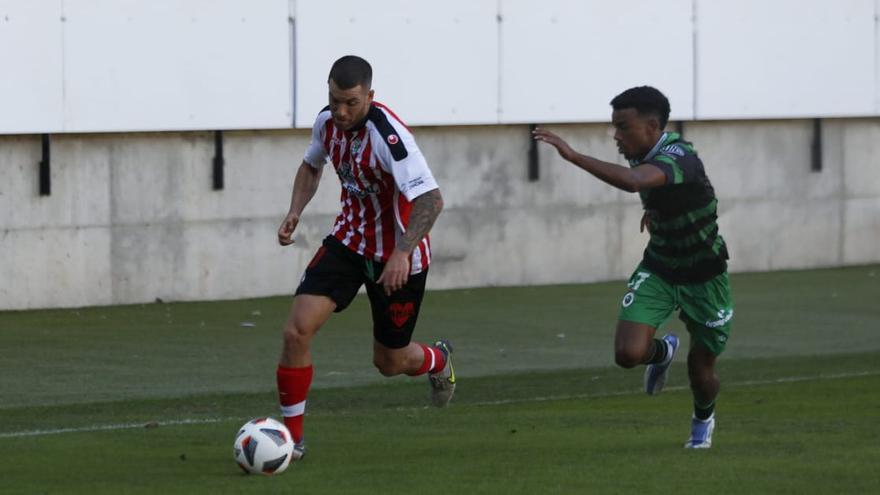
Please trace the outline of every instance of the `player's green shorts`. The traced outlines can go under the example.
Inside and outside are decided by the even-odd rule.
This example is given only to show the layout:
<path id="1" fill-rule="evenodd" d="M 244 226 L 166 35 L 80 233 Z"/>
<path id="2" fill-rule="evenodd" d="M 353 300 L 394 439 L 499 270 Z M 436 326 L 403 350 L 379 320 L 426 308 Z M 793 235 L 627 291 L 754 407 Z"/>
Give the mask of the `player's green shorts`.
<path id="1" fill-rule="evenodd" d="M 619 318 L 621 320 L 647 324 L 658 329 L 675 310 L 680 308 L 679 318 L 685 323 L 692 340 L 701 342 L 716 356 L 722 353 L 728 340 L 734 311 L 727 273 L 725 272 L 704 283 L 694 284 L 670 284 L 640 264 L 633 274 L 628 284 L 629 289 L 622 300 Z"/>

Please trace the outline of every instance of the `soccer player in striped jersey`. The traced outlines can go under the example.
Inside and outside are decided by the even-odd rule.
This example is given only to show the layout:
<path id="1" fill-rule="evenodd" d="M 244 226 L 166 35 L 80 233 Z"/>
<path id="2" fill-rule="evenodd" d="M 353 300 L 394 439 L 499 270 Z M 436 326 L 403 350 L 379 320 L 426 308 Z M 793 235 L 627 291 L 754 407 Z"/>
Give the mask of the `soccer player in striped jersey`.
<path id="1" fill-rule="evenodd" d="M 646 393 L 654 395 L 662 390 L 679 341 L 673 333 L 655 339 L 657 330 L 676 309 L 690 336 L 687 366 L 694 406 L 687 448 L 710 448 L 715 424 L 715 400 L 721 385 L 714 369 L 716 358 L 722 353 L 730 333 L 733 305 L 727 274 L 727 249 L 717 227 L 717 200 L 701 160 L 692 145 L 676 133 L 664 131 L 671 110 L 667 98 L 654 87 L 643 86 L 629 89 L 611 100 L 614 138 L 629 167 L 607 162 L 576 152 L 559 136 L 543 128 L 534 130 L 534 139 L 554 146 L 563 158 L 608 184 L 628 192 L 639 192 L 645 212 L 641 224 L 642 231 L 647 227 L 650 237 L 643 259 L 628 282 L 628 289 L 622 300 L 615 336 L 615 362 L 625 368 L 647 364 L 644 380 Z"/>
<path id="2" fill-rule="evenodd" d="M 440 190 L 410 131 L 391 110 L 373 100 L 372 69 L 368 61 L 356 56 L 344 56 L 333 64 L 328 79 L 329 105 L 318 114 L 313 127 L 311 141 L 295 177 L 289 211 L 278 229 L 279 244 L 289 246 L 304 209 L 316 192 L 325 162 L 331 162 L 341 184 L 341 210 L 331 231 L 313 257 L 300 282 L 283 333 L 283 347 L 277 371 L 277 383 L 283 417 L 295 440 L 294 460 L 304 456 L 303 416 L 313 373 L 310 345 L 313 338 L 332 313 L 344 310 L 364 285 L 372 308 L 373 337 L 373 363 L 382 375 L 428 375 L 434 406 L 445 407 L 454 393 L 455 377 L 451 361 L 452 348 L 448 341 L 439 340 L 431 346 L 411 341 L 424 292 L 431 256 L 429 232 L 444 205 Z"/>

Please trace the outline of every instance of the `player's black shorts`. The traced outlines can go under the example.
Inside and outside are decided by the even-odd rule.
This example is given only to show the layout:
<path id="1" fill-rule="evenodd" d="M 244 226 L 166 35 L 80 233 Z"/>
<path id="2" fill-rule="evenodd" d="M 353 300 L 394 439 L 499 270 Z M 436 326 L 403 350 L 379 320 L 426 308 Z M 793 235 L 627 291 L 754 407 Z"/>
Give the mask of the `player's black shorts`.
<path id="1" fill-rule="evenodd" d="M 337 304 L 335 312 L 341 312 L 351 303 L 361 286 L 365 284 L 372 310 L 374 339 L 387 348 L 405 348 L 410 342 L 424 294 L 427 275 L 427 268 L 418 274 L 409 276 L 407 283 L 389 296 L 385 295 L 384 288 L 376 283 L 384 268 L 384 264 L 367 259 L 349 249 L 333 236 L 329 236 L 324 239 L 323 243 L 308 266 L 296 291 L 296 295 L 305 294 L 327 296 Z"/>

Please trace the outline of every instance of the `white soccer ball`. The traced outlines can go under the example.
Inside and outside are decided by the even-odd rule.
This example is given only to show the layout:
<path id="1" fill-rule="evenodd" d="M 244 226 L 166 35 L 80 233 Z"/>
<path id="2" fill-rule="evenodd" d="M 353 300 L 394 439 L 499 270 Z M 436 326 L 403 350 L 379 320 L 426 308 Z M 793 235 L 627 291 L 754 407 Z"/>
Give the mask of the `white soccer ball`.
<path id="1" fill-rule="evenodd" d="M 234 457 L 239 466 L 247 473 L 262 474 L 277 474 L 283 472 L 288 466 L 291 460 L 294 444 L 291 434 L 284 424 L 272 418 L 256 418 L 244 424 L 237 433 L 234 444 Z"/>

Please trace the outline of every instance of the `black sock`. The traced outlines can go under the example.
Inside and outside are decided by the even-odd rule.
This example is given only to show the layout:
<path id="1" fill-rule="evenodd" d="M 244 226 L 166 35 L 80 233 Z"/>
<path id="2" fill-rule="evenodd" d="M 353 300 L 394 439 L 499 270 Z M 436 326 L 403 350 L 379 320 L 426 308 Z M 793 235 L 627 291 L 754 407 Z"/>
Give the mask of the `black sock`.
<path id="1" fill-rule="evenodd" d="M 652 344 L 653 349 L 651 357 L 649 359 L 646 364 L 653 364 L 662 363 L 666 359 L 668 352 L 668 346 L 664 340 L 654 338 Z"/>
<path id="2" fill-rule="evenodd" d="M 714 411 L 715 405 L 714 399 L 712 402 L 705 406 L 701 405 L 694 401 L 694 416 L 698 419 L 704 421 L 709 419 L 712 415 Z"/>

